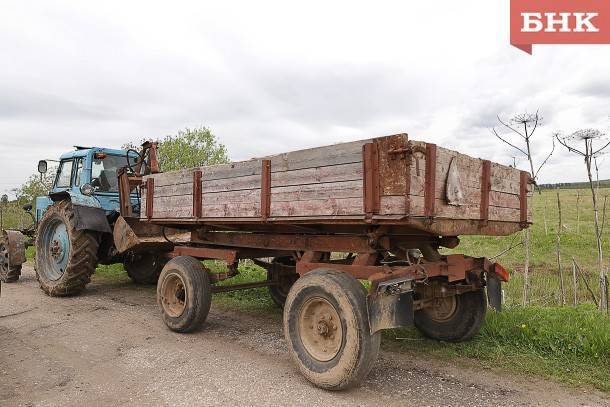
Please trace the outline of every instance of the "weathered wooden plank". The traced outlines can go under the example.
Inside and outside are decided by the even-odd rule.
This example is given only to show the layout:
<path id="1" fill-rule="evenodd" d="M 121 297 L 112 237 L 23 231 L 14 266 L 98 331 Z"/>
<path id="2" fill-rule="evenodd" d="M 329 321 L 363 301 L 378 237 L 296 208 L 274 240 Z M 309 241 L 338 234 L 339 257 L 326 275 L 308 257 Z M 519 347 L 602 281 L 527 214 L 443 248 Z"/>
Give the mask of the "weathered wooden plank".
<path id="1" fill-rule="evenodd" d="M 296 185 L 350 181 L 362 181 L 363 169 L 361 163 L 350 163 L 343 164 L 310 168 L 289 171 L 277 172 L 273 172 L 272 166 L 272 187 L 276 187 Z"/>
<path id="2" fill-rule="evenodd" d="M 272 167 L 271 183 L 272 187 L 326 183 L 362 180 L 362 163 L 347 164 L 319 167 L 288 171 L 278 172 L 274 172 Z M 213 180 L 204 180 L 202 183 L 202 191 L 206 193 L 241 190 L 256 189 L 260 188 L 260 174 L 256 175 L 233 177 Z M 155 197 L 184 195 L 189 193 L 192 188 L 190 183 L 178 183 L 160 186 L 155 185 Z"/>
<path id="3" fill-rule="evenodd" d="M 260 174 L 260 159 L 251 159 L 251 160 L 208 166 L 198 167 L 202 172 L 202 181 L 237 177 Z M 192 174 L 194 169 L 174 171 L 146 176 L 145 179 L 151 177 L 155 178 L 155 185 L 161 186 L 188 183 L 192 183 Z"/>
<path id="4" fill-rule="evenodd" d="M 362 199 L 362 181 L 346 181 L 340 182 L 302 185 L 282 187 L 272 187 L 271 192 L 272 202 L 315 200 L 334 198 L 358 198 Z"/>
<path id="5" fill-rule="evenodd" d="M 271 160 L 272 171 L 275 172 L 318 167 L 362 162 L 362 145 L 372 140 L 360 140 L 352 142 L 342 143 L 329 146 L 319 147 L 309 149 L 290 152 L 282 154 L 264 157 Z"/>
<path id="6" fill-rule="evenodd" d="M 229 191 L 225 192 L 203 193 L 202 196 L 202 202 L 209 204 L 218 204 L 227 202 L 236 203 L 244 203 L 249 202 L 260 201 L 260 189 L 255 189 L 251 190 Z"/>
<path id="7" fill-rule="evenodd" d="M 271 205 L 271 217 L 326 216 L 364 215 L 363 209 L 362 198 L 358 198 L 333 198 L 316 200 L 296 201 L 287 201 L 281 202 L 272 200 Z"/>
<path id="8" fill-rule="evenodd" d="M 480 207 L 478 203 L 474 203 L 458 206 L 447 206 L 444 200 L 437 199 L 435 203 L 436 211 L 436 217 L 442 218 L 465 219 L 470 219 L 477 220 L 480 213 Z M 382 196 L 381 201 L 381 215 L 405 215 L 405 196 Z M 516 222 L 520 222 L 520 213 L 518 208 L 504 208 L 490 205 L 489 210 L 489 220 L 496 220 Z M 424 198 L 420 196 L 410 196 L 410 216 L 425 216 L 424 211 Z M 531 221 L 531 211 L 529 211 L 529 218 Z"/>

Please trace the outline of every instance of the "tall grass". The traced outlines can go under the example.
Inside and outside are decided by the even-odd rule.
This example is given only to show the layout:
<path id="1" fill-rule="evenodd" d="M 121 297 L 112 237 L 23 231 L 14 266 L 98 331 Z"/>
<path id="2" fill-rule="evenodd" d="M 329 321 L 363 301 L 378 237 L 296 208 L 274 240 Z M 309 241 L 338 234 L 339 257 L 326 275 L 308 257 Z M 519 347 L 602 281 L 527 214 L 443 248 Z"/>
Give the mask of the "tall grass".
<path id="1" fill-rule="evenodd" d="M 584 189 L 553 190 L 547 189 L 540 194 L 536 192 L 533 197 L 533 216 L 534 223 L 531 227 L 530 292 L 530 300 L 534 305 L 559 305 L 559 278 L 556 257 L 556 234 L 558 226 L 557 192 L 560 196 L 562 211 L 561 254 L 566 290 L 566 301 L 569 305 L 573 300 L 572 265 L 571 260 L 573 256 L 583 270 L 584 275 L 595 294 L 599 299 L 599 283 L 597 267 L 597 252 L 590 190 Z M 521 232 L 511 236 L 500 237 L 482 236 L 462 236 L 460 245 L 456 249 L 446 252 L 458 252 L 476 256 L 492 257 L 521 241 Z M 505 298 L 509 306 L 521 302 L 523 290 L 523 278 L 524 250 L 523 246 L 518 246 L 496 259 L 509 269 L 512 277 L 510 282 L 504 285 Z M 610 189 L 601 188 L 599 192 L 601 205 L 603 205 L 604 197 L 608 195 L 606 223 L 602 233 L 602 244 L 605 255 L 605 267 L 610 259 L 610 218 Z M 592 299 L 580 277 L 576 288 L 578 303 L 593 303 Z M 580 193 L 580 222 L 577 228 L 577 213 L 576 209 L 577 193 Z M 600 207 L 600 222 L 602 217 L 602 208 Z M 547 226 L 545 231 L 545 217 Z"/>

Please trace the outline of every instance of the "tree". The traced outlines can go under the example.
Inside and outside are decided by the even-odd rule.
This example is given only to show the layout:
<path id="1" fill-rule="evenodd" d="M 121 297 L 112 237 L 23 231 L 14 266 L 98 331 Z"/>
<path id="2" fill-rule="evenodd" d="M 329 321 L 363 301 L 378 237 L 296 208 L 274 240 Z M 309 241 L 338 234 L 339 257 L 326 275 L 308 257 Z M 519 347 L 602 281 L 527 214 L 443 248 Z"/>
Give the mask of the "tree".
<path id="1" fill-rule="evenodd" d="M 598 214 L 597 189 L 594 185 L 594 180 L 592 172 L 593 162 L 597 169 L 596 158 L 602 154 L 604 149 L 610 145 L 610 142 L 604 142 L 605 134 L 596 129 L 581 129 L 568 136 L 564 136 L 556 135 L 558 142 L 568 149 L 568 151 L 583 157 L 587 171 L 592 196 L 592 200 L 594 215 L 594 225 L 597 243 L 598 259 L 598 267 L 600 278 L 600 298 L 599 305 L 600 309 L 610 311 L 608 308 L 608 279 L 606 270 L 603 264 L 602 239 L 601 232 L 602 232 Z M 584 143 L 584 150 L 580 150 L 574 146 L 579 143 Z M 595 146 L 595 143 L 602 141 L 602 147 Z"/>
<path id="2" fill-rule="evenodd" d="M 39 174 L 32 174 L 21 187 L 14 190 L 17 200 L 21 204 L 30 203 L 34 204 L 36 197 L 47 195 L 51 187 L 56 174 L 56 168 L 50 168 L 41 178 Z"/>
<path id="3" fill-rule="evenodd" d="M 193 129 L 188 128 L 178 131 L 177 135 L 168 135 L 158 142 L 158 148 L 157 155 L 160 167 L 162 171 L 170 171 L 197 167 L 207 165 L 221 164 L 229 162 L 226 146 L 219 142 L 215 136 L 206 126 Z M 123 146 L 123 148 L 132 148 L 138 150 L 132 142 Z"/>
<path id="4" fill-rule="evenodd" d="M 525 157 L 529 163 L 531 179 L 536 182 L 539 172 L 553 154 L 555 148 L 554 137 L 552 139 L 552 148 L 550 152 L 536 170 L 533 158 L 532 138 L 543 120 L 538 111 L 533 114 L 527 112 L 515 115 L 507 121 L 502 120 L 498 114 L 497 119 L 504 128 L 508 130 L 510 134 L 518 136 L 522 145 L 509 141 L 507 136 L 502 137 L 494 127 L 492 129 L 493 134 L 500 140 Z M 523 240 L 525 251 L 524 278 L 523 305 L 528 304 L 529 282 L 529 266 L 531 242 L 530 231 L 528 227 L 524 232 L 524 236 Z"/>

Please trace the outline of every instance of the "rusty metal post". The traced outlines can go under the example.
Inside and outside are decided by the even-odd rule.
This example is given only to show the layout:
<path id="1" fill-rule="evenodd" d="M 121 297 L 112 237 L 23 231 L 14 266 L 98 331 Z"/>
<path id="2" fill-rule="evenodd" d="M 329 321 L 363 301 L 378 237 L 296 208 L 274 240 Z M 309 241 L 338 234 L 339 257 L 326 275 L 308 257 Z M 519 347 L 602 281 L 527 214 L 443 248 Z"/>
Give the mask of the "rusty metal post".
<path id="1" fill-rule="evenodd" d="M 428 217 L 434 217 L 435 215 L 436 182 L 436 173 L 437 151 L 437 145 L 430 143 L 426 143 L 426 166 L 425 180 L 424 203 L 424 214 Z"/>
<path id="2" fill-rule="evenodd" d="M 193 171 L 193 217 L 197 219 L 202 218 L 202 172 L 199 168 Z"/>
<path id="3" fill-rule="evenodd" d="M 148 178 L 146 182 L 146 216 L 149 221 L 152 219 L 153 215 L 154 183 L 154 179 L 152 178 Z"/>
<path id="4" fill-rule="evenodd" d="M 261 183 L 261 209 L 260 209 L 262 221 L 266 221 L 270 214 L 271 198 L 271 160 L 262 160 Z"/>
<path id="5" fill-rule="evenodd" d="M 364 174 L 363 181 L 363 195 L 364 211 L 367 218 L 371 218 L 375 214 L 379 212 L 380 208 L 380 196 L 379 173 L 379 157 L 377 145 L 376 143 L 368 143 L 363 145 L 363 170 Z"/>
<path id="6" fill-rule="evenodd" d="M 522 224 L 526 224 L 528 222 L 527 211 L 528 213 L 527 202 L 527 189 L 530 179 L 530 174 L 525 171 L 521 171 L 520 178 L 520 193 L 519 197 L 520 201 L 520 220 Z"/>
<path id="7" fill-rule="evenodd" d="M 480 213 L 480 217 L 482 221 L 487 221 L 489 217 L 489 205 L 491 185 L 491 162 L 488 160 L 483 160 L 482 165 L 481 186 Z"/>

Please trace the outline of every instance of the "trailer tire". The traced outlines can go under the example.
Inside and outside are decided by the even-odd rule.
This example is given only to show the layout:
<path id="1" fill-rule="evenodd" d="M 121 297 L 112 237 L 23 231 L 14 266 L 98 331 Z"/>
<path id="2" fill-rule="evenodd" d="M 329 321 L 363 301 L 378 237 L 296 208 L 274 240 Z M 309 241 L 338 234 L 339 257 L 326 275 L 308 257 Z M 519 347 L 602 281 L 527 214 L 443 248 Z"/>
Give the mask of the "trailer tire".
<path id="1" fill-rule="evenodd" d="M 21 273 L 22 265 L 9 265 L 9 243 L 7 239 L 0 236 L 0 256 L 2 257 L 2 261 L 0 264 L 0 281 L 6 283 L 10 283 L 18 281 Z"/>
<path id="2" fill-rule="evenodd" d="M 123 264 L 128 275 L 135 284 L 149 285 L 156 284 L 159 278 L 161 272 L 167 261 L 155 253 L 147 252 L 140 253 L 128 253 L 125 258 Z"/>
<path id="3" fill-rule="evenodd" d="M 295 281 L 300 277 L 296 272 L 296 264 L 293 258 L 288 256 L 284 257 L 278 257 L 273 259 L 272 264 L 275 263 L 279 264 L 283 266 L 294 267 L 294 273 L 281 272 L 274 268 L 267 270 L 267 280 L 273 280 L 278 279 L 279 284 L 270 286 L 268 288 L 270 296 L 273 301 L 278 307 L 283 308 L 287 297 L 290 290 Z M 280 274 L 276 278 L 276 273 Z"/>
<path id="4" fill-rule="evenodd" d="M 157 284 L 157 301 L 161 311 L 163 320 L 167 327 L 172 331 L 184 333 L 195 331 L 205 322 L 211 306 L 212 290 L 208 270 L 197 259 L 187 256 L 178 256 L 169 261 L 163 268 Z"/>
<path id="5" fill-rule="evenodd" d="M 293 360 L 302 374 L 316 386 L 330 390 L 340 390 L 352 387 L 360 383 L 369 372 L 379 352 L 380 340 L 380 333 L 370 334 L 366 300 L 366 291 L 354 277 L 346 273 L 330 269 L 317 269 L 306 274 L 297 280 L 289 292 L 284 309 L 284 333 Z"/>
<path id="6" fill-rule="evenodd" d="M 414 323 L 417 329 L 426 336 L 432 339 L 449 342 L 459 342 L 468 340 L 478 333 L 485 318 L 487 306 L 486 296 L 484 290 L 480 289 L 459 295 L 442 299 L 445 302 L 435 308 L 425 308 L 416 312 L 414 318 Z"/>
<path id="7" fill-rule="evenodd" d="M 38 225 L 36 241 L 36 276 L 41 289 L 50 296 L 68 296 L 80 293 L 90 281 L 91 276 L 95 271 L 98 261 L 97 255 L 99 244 L 98 237 L 94 232 L 77 229 L 74 209 L 70 201 L 62 201 L 54 204 L 48 208 Z"/>

